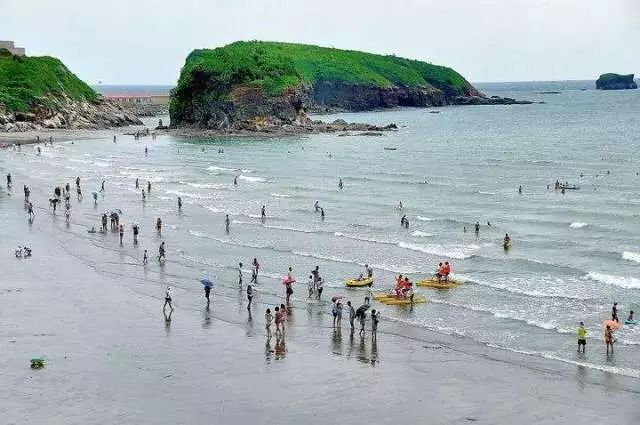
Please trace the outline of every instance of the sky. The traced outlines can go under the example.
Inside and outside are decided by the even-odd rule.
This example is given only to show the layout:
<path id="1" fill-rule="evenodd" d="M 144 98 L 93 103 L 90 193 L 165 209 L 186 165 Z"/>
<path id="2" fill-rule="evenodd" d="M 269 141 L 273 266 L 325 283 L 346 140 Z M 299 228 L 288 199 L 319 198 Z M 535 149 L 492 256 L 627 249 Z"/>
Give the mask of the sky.
<path id="1" fill-rule="evenodd" d="M 640 73 L 640 0 L 265 0 L 0 0 L 0 39 L 13 40 L 31 55 L 48 55 L 58 57 L 79 77 L 92 84 L 175 84 L 184 61 L 189 52 L 197 48 L 214 48 L 238 40 L 263 40 L 297 42 L 402 56 L 453 67 L 471 82 L 592 79 L 605 72 Z"/>

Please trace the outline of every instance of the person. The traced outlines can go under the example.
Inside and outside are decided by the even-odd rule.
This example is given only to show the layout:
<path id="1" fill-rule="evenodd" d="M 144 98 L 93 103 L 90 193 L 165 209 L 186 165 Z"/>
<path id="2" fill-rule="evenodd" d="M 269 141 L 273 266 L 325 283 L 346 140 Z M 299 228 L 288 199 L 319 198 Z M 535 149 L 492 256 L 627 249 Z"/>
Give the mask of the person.
<path id="1" fill-rule="evenodd" d="M 338 316 L 338 300 L 333 300 L 332 310 L 333 322 L 333 328 L 335 329 Z"/>
<path id="2" fill-rule="evenodd" d="M 143 203 L 146 199 L 146 194 L 144 189 L 143 188 L 141 192 Z"/>
<path id="3" fill-rule="evenodd" d="M 476 235 L 478 235 L 480 230 L 480 226 L 478 220 L 475 224 L 475 231 Z"/>
<path id="4" fill-rule="evenodd" d="M 71 210 L 70 209 L 70 204 L 67 203 L 65 206 L 65 217 L 66 223 L 69 223 L 70 221 Z"/>
<path id="5" fill-rule="evenodd" d="M 211 304 L 210 303 L 210 296 L 211 286 L 207 285 L 205 285 L 204 288 L 204 295 L 207 301 L 207 305 Z"/>
<path id="6" fill-rule="evenodd" d="M 612 355 L 614 351 L 613 345 L 615 341 L 614 337 L 613 336 L 613 331 L 610 325 L 606 325 L 605 333 L 604 336 L 606 347 L 606 354 L 610 354 L 609 353 L 610 350 Z"/>
<path id="7" fill-rule="evenodd" d="M 612 312 L 612 320 L 618 322 L 619 322 L 617 310 L 617 302 L 615 302 L 613 303 Z"/>
<path id="8" fill-rule="evenodd" d="M 102 231 L 105 232 L 107 231 L 107 215 L 105 212 L 102 216 L 101 225 L 102 223 Z"/>
<path id="9" fill-rule="evenodd" d="M 560 188 L 560 184 L 558 178 L 555 183 L 554 189 L 557 190 Z"/>
<path id="10" fill-rule="evenodd" d="M 76 185 L 76 187 L 80 187 L 80 178 L 81 177 L 77 176 L 75 181 Z"/>
<path id="11" fill-rule="evenodd" d="M 308 298 L 311 298 L 314 292 L 315 285 L 314 283 L 313 276 L 311 275 L 309 276 L 308 285 Z"/>
<path id="12" fill-rule="evenodd" d="M 283 316 L 278 306 L 276 306 L 275 309 L 275 315 L 276 333 L 276 337 L 280 337 L 282 335 L 284 327 L 283 324 Z"/>
<path id="13" fill-rule="evenodd" d="M 409 224 L 410 226 L 409 220 L 406 218 L 405 217 L 404 226 L 407 229 L 409 229 Z"/>
<path id="14" fill-rule="evenodd" d="M 578 347 L 577 352 L 580 353 L 580 352 L 585 353 L 586 343 L 586 336 L 587 332 L 585 327 L 584 326 L 584 322 L 581 321 L 577 331 L 578 341 Z M 581 345 L 582 347 L 582 352 L 581 349 Z"/>
<path id="15" fill-rule="evenodd" d="M 518 190 L 519 194 L 522 194 L 523 193 L 523 189 L 521 185 L 520 185 Z"/>
<path id="16" fill-rule="evenodd" d="M 323 290 L 323 281 L 322 277 L 319 277 L 315 284 L 316 289 L 317 293 L 317 299 L 320 301 Z"/>
<path id="17" fill-rule="evenodd" d="M 119 226 L 119 236 L 120 244 L 121 246 L 123 242 L 124 230 L 124 226 L 125 225 L 121 224 Z"/>
<path id="18" fill-rule="evenodd" d="M 339 300 L 336 305 L 336 312 L 337 310 L 336 319 L 336 325 L 339 330 L 341 327 L 341 322 L 343 310 L 343 306 L 341 302 Z"/>
<path id="19" fill-rule="evenodd" d="M 145 155 L 149 154 L 148 153 L 148 148 L 149 147 L 145 146 L 144 151 Z"/>
<path id="20" fill-rule="evenodd" d="M 242 269 L 243 265 L 242 262 L 240 262 L 238 268 L 238 284 L 240 288 L 242 288 L 243 280 L 243 273 Z"/>
<path id="21" fill-rule="evenodd" d="M 405 223 L 406 219 L 407 221 L 406 214 L 401 217 L 401 223 L 400 221 L 401 227 L 404 227 Z"/>
<path id="22" fill-rule="evenodd" d="M 444 274 L 444 264 L 441 262 L 440 262 L 437 269 L 436 273 L 434 275 L 435 278 L 440 282 Z"/>
<path id="23" fill-rule="evenodd" d="M 96 191 L 92 192 L 92 196 L 94 201 L 94 205 L 98 205 L 97 204 L 98 195 Z"/>
<path id="24" fill-rule="evenodd" d="M 116 143 L 116 135 L 114 135 L 113 138 L 113 143 Z"/>
<path id="25" fill-rule="evenodd" d="M 96 232 L 95 228 L 93 225 L 89 231 L 88 229 L 88 233 L 93 234 L 97 233 Z"/>
<path id="26" fill-rule="evenodd" d="M 138 189 L 139 189 L 139 180 L 137 177 L 135 180 L 135 188 Z"/>
<path id="27" fill-rule="evenodd" d="M 12 185 L 12 177 L 10 173 L 8 173 L 6 177 L 7 181 L 7 187 L 9 187 L 9 189 Z"/>
<path id="28" fill-rule="evenodd" d="M 251 284 L 249 284 L 246 291 L 248 302 L 247 309 L 250 310 L 251 310 L 251 306 L 253 295 L 253 289 Z"/>
<path id="29" fill-rule="evenodd" d="M 271 326 L 273 319 L 273 314 L 272 316 L 271 311 L 268 307 L 265 314 L 265 327 L 267 335 L 267 339 L 270 340 L 272 336 L 271 333 Z"/>
<path id="30" fill-rule="evenodd" d="M 147 193 L 149 193 L 150 195 L 151 189 L 151 183 L 152 182 L 148 181 L 147 188 Z"/>
<path id="31" fill-rule="evenodd" d="M 163 307 L 163 311 L 165 311 L 167 304 L 172 312 L 174 309 L 172 305 L 171 288 L 168 286 L 167 286 L 165 294 L 165 301 Z"/>
<path id="32" fill-rule="evenodd" d="M 320 208 L 319 206 L 319 202 L 316 200 L 314 203 L 314 208 L 316 213 L 318 212 Z"/>
<path id="33" fill-rule="evenodd" d="M 365 332 L 366 312 L 366 310 L 361 308 L 358 309 L 356 313 L 356 317 L 358 318 L 360 326 L 359 335 L 360 336 L 364 336 Z"/>
<path id="34" fill-rule="evenodd" d="M 285 281 L 286 293 L 286 304 L 288 305 L 290 302 L 290 298 L 293 293 L 292 283 L 296 281 L 295 280 L 292 276 L 292 269 L 290 266 L 289 268 L 287 277 Z"/>
<path id="35" fill-rule="evenodd" d="M 341 178 L 339 180 L 338 186 L 341 191 L 343 188 L 343 182 Z"/>
<path id="36" fill-rule="evenodd" d="M 166 258 L 165 255 L 165 243 L 166 242 L 162 241 L 159 247 L 159 252 L 158 261 L 167 259 Z"/>
<path id="37" fill-rule="evenodd" d="M 487 222 L 487 226 L 490 227 L 492 226 L 490 222 L 488 220 Z"/>
<path id="38" fill-rule="evenodd" d="M 29 215 L 29 219 L 32 221 L 35 216 L 35 214 L 33 208 L 33 204 L 29 201 L 27 205 L 27 210 Z"/>
<path id="39" fill-rule="evenodd" d="M 319 274 L 319 266 L 316 266 L 315 269 L 312 270 L 311 273 L 313 277 L 314 283 L 317 283 L 319 279 L 320 275 Z"/>
<path id="40" fill-rule="evenodd" d="M 349 321 L 351 330 L 351 334 L 353 334 L 355 329 L 354 323 L 356 314 L 356 312 L 352 305 L 351 301 L 347 301 L 347 304 L 349 316 Z"/>
<path id="41" fill-rule="evenodd" d="M 396 279 L 396 284 L 394 288 L 394 290 L 396 294 L 397 297 L 400 297 L 403 286 L 403 284 L 404 280 L 402 275 L 400 273 L 399 275 Z"/>
<path id="42" fill-rule="evenodd" d="M 402 210 L 403 209 L 403 205 L 402 201 L 400 201 L 398 207 L 399 210 Z"/>
<path id="43" fill-rule="evenodd" d="M 254 258 L 252 263 L 253 269 L 252 267 L 253 272 L 252 274 L 252 278 L 251 282 L 257 284 L 258 284 L 257 278 L 259 273 L 260 265 L 258 262 L 257 258 Z"/>
<path id="44" fill-rule="evenodd" d="M 136 244 L 138 243 L 138 240 L 139 228 L 138 224 L 134 224 L 132 227 L 133 235 L 133 243 Z"/>
<path id="45" fill-rule="evenodd" d="M 264 204 L 261 209 L 261 221 L 264 223 L 266 219 L 266 208 Z"/>
<path id="46" fill-rule="evenodd" d="M 158 217 L 156 223 L 156 228 L 158 233 L 161 233 L 162 227 L 162 221 L 160 217 Z"/>
<path id="47" fill-rule="evenodd" d="M 81 188 L 78 185 L 77 190 L 77 197 L 78 201 L 82 201 L 83 197 Z"/>
<path id="48" fill-rule="evenodd" d="M 467 229 L 466 226 L 463 226 L 463 233 L 467 233 Z"/>
<path id="49" fill-rule="evenodd" d="M 226 233 L 229 233 L 230 221 L 229 216 L 230 215 L 226 214 L 225 221 L 225 227 Z"/>
<path id="50" fill-rule="evenodd" d="M 143 265 L 147 265 L 148 261 L 148 253 L 146 249 L 144 250 L 143 259 Z"/>
<path id="51" fill-rule="evenodd" d="M 100 193 L 101 192 L 105 192 L 105 180 L 102 180 L 101 185 Z"/>
<path id="52" fill-rule="evenodd" d="M 368 278 L 373 278 L 373 268 L 371 267 L 367 264 L 365 264 L 365 268 L 367 275 Z"/>
<path id="53" fill-rule="evenodd" d="M 448 261 L 445 261 L 444 268 L 443 267 L 444 281 L 447 282 L 448 280 L 448 278 L 451 272 L 451 267 Z"/>
<path id="54" fill-rule="evenodd" d="M 325 218 L 325 213 L 323 208 L 320 208 L 321 214 L 321 219 L 324 220 Z"/>
<path id="55" fill-rule="evenodd" d="M 634 316 L 634 312 L 632 309 L 629 313 L 627 320 L 629 322 L 633 322 L 635 321 Z"/>
<path id="56" fill-rule="evenodd" d="M 371 313 L 372 339 L 377 339 L 377 329 L 379 321 L 379 316 L 376 311 L 375 309 L 372 309 Z"/>
<path id="57" fill-rule="evenodd" d="M 181 210 L 182 208 L 182 200 L 180 196 L 177 199 L 178 205 L 178 209 Z"/>

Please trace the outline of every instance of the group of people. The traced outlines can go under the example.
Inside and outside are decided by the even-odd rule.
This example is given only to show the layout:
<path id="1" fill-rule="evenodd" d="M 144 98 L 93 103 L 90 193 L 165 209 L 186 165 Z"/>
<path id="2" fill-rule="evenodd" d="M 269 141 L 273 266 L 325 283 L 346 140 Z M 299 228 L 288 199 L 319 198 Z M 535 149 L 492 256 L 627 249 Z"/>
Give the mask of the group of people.
<path id="1" fill-rule="evenodd" d="M 451 266 L 448 261 L 443 262 L 445 263 L 440 262 L 436 271 L 434 275 L 434 279 L 435 279 L 439 282 L 445 281 L 446 282 L 448 281 L 450 273 L 451 273 Z"/>
<path id="2" fill-rule="evenodd" d="M 396 297 L 401 298 L 407 298 L 413 296 L 413 284 L 408 277 L 404 277 L 400 274 L 396 279 L 394 290 Z"/>

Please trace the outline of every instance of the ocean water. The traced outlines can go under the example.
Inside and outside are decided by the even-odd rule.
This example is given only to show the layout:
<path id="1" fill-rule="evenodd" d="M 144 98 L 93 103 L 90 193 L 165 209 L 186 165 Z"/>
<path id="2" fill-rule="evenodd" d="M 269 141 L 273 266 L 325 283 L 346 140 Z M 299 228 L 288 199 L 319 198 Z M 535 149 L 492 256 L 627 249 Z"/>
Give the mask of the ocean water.
<path id="1" fill-rule="evenodd" d="M 449 292 L 418 288 L 430 301 L 411 308 L 376 305 L 384 319 L 455 335 L 490 346 L 640 378 L 640 328 L 626 327 L 616 333 L 618 340 L 615 357 L 605 357 L 601 323 L 610 317 L 611 304 L 617 300 L 622 320 L 631 308 L 640 312 L 640 175 L 640 91 L 603 92 L 592 90 L 593 82 L 515 83 L 477 85 L 488 94 L 534 100 L 545 104 L 437 108 L 437 115 L 424 108 L 323 116 L 379 124 L 396 123 L 400 130 L 378 137 L 323 135 L 274 139 L 223 138 L 213 139 L 180 139 L 167 136 L 137 141 L 123 135 L 115 145 L 110 139 L 67 142 L 44 148 L 40 156 L 33 147 L 0 153 L 0 169 L 31 186 L 37 215 L 50 214 L 46 201 L 54 187 L 81 177 L 86 199 L 73 207 L 72 226 L 56 221 L 66 247 L 106 274 L 118 274 L 133 287 L 145 281 L 161 295 L 164 284 L 172 284 L 185 294 L 201 297 L 201 286 L 192 283 L 203 275 L 215 276 L 214 294 L 235 291 L 238 262 L 243 262 L 248 282 L 251 259 L 258 257 L 263 269 L 258 291 L 275 302 L 284 292 L 280 279 L 290 266 L 301 283 L 317 264 L 326 282 L 326 299 L 340 294 L 360 304 L 367 290 L 345 289 L 344 280 L 362 274 L 365 262 L 374 267 L 376 280 L 374 291 L 391 287 L 396 274 L 409 275 L 414 282 L 430 275 L 440 261 L 451 261 L 455 275 L 465 283 Z M 127 230 L 124 247 L 118 247 L 116 235 L 88 235 L 85 229 L 98 224 L 102 210 L 120 207 Z M 580 320 L 585 322 L 590 336 L 587 355 L 576 355 L 576 329 Z M 160 239 L 167 243 L 168 262 L 161 268 L 154 260 Z M 580 189 L 562 194 L 552 189 L 556 179 L 580 185 Z M 153 190 L 145 203 L 134 186 L 136 176 L 144 188 L 149 180 Z M 306 306 L 306 288 L 303 283 L 293 296 L 295 308 Z M 131 245 L 130 224 L 141 224 L 140 245 Z M 90 194 L 106 179 L 106 191 L 94 206 Z M 513 248 L 505 253 L 500 242 L 506 231 L 513 237 Z M 148 248 L 152 261 L 146 270 L 140 265 L 143 250 Z M 165 227 L 161 236 L 154 231 L 155 217 L 162 217 Z M 312 208 L 316 199 L 326 211 L 324 221 Z M 224 232 L 224 214 L 231 215 L 231 233 Z M 399 227 L 402 213 L 411 221 L 409 230 Z M 261 206 L 266 205 L 267 223 L 259 222 Z M 482 223 L 479 238 L 472 232 L 475 221 Z M 184 199 L 183 212 L 177 212 L 176 197 Z M 342 177 L 345 189 L 336 187 Z M 405 209 L 395 209 L 401 200 Z"/>

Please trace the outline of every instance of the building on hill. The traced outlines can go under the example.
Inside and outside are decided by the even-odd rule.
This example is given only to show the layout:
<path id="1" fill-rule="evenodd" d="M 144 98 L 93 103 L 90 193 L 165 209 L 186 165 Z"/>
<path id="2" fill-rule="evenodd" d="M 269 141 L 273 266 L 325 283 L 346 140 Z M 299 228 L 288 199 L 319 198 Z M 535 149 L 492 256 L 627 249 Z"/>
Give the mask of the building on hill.
<path id="1" fill-rule="evenodd" d="M 20 47 L 16 47 L 13 41 L 6 41 L 0 40 L 0 49 L 3 48 L 8 50 L 12 54 L 16 56 L 25 56 L 25 49 Z"/>

